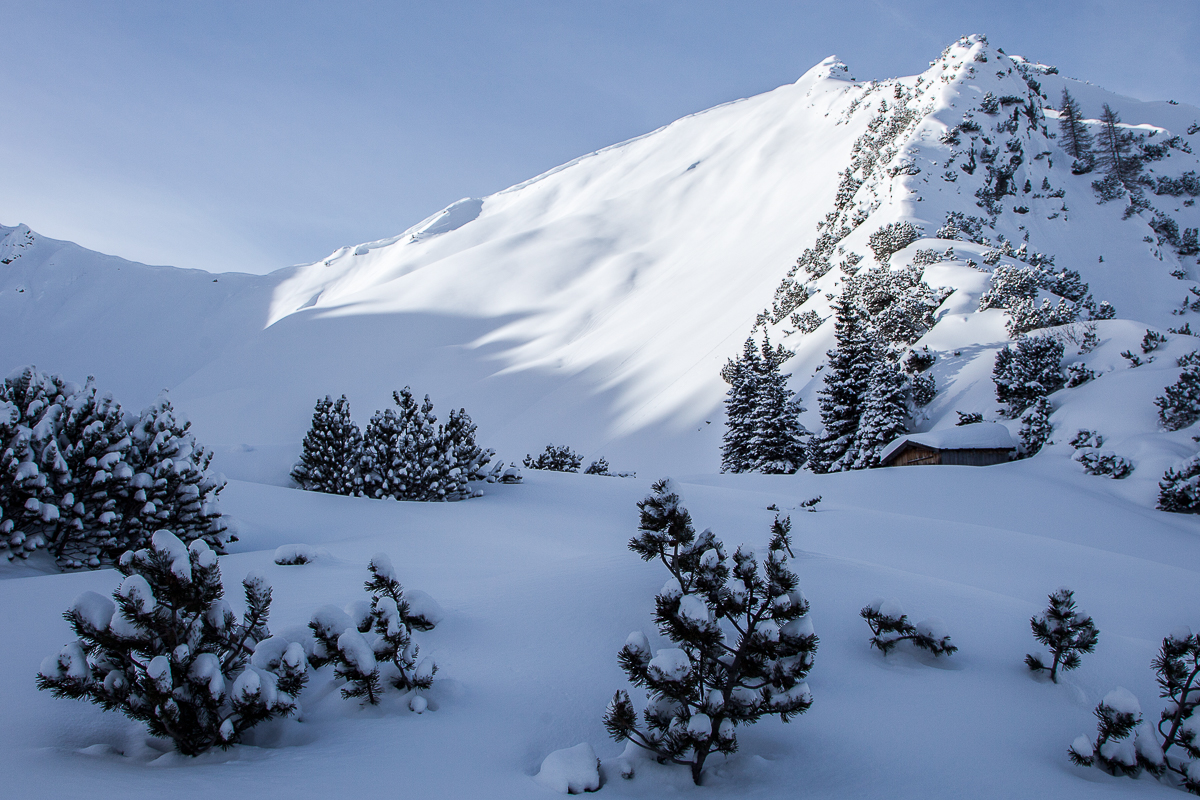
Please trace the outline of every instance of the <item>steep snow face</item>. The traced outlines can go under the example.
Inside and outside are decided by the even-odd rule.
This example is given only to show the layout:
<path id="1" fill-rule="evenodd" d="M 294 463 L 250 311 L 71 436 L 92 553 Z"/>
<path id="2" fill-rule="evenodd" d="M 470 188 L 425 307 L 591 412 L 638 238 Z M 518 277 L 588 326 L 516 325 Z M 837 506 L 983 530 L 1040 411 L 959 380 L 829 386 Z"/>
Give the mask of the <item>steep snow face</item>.
<path id="1" fill-rule="evenodd" d="M 910 222 L 924 237 L 890 258 L 892 268 L 909 266 L 921 249 L 954 254 L 923 266 L 925 282 L 953 290 L 937 312 L 937 324 L 919 342 L 939 355 L 932 372 L 941 391 L 916 425 L 923 430 L 952 424 L 955 410 L 997 412 L 990 377 L 993 354 L 1007 339 L 1004 311 L 977 311 L 994 265 L 983 259 L 1004 241 L 1055 257 L 1055 269 L 1077 269 L 1098 301 L 1111 301 L 1124 322 L 1101 323 L 1102 345 L 1087 362 L 1101 371 L 1122 364 L 1116 353 L 1137 343 L 1146 327 L 1181 326 L 1180 300 L 1195 283 L 1195 258 L 1183 258 L 1149 223 L 1159 215 L 1171 215 L 1181 232 L 1200 226 L 1191 195 L 1145 194 L 1154 206 L 1126 216 L 1125 199 L 1099 205 L 1091 184 L 1100 174 L 1074 175 L 1056 135 L 1055 105 L 1068 85 L 1093 127 L 1105 102 L 1151 144 L 1171 141 L 1147 175 L 1177 178 L 1200 166 L 1189 145 L 1200 112 L 1190 107 L 1133 101 L 1069 79 L 969 37 L 951 46 L 921 76 L 861 83 L 831 57 L 790 85 L 688 117 L 642 137 L 599 151 L 494 196 L 462 200 L 395 237 L 341 249 L 321 261 L 261 278 L 186 273 L 104 260 L 18 229 L 4 229 L 3 253 L 25 253 L 0 271 L 0 311 L 27 309 L 22 323 L 6 313 L 0 353 L 11 365 L 31 361 L 74 377 L 95 373 L 101 385 L 138 397 L 167 385 L 203 440 L 218 447 L 218 466 L 245 477 L 284 481 L 318 396 L 346 393 L 361 423 L 403 385 L 432 396 L 443 418 L 450 407 L 466 407 L 479 424 L 481 439 L 510 461 L 552 442 L 569 444 L 589 459 L 604 455 L 616 469 L 715 471 L 723 427 L 721 365 L 736 353 L 800 254 L 823 234 L 837 234 L 831 270 L 822 276 L 794 275 L 809 297 L 768 327 L 799 356 L 786 364 L 810 409 L 823 376 L 817 371 L 833 341 L 827 298 L 840 292 L 847 274 L 836 266 L 852 254 L 874 263 L 868 237 L 888 223 Z M 951 210 L 983 220 L 976 242 L 935 239 Z M 978 191 L 997 188 L 992 165 L 1011 165 L 1020 156 L 998 200 L 982 206 Z M 827 322 L 802 334 L 789 316 L 810 311 Z M 1062 414 L 1093 390 L 1085 386 L 1054 400 Z M 1138 380 L 1139 402 L 1150 402 L 1165 384 Z M 59 326 L 50 338 L 33 334 L 35 317 Z M 1132 437 L 1150 432 L 1139 423 L 1115 420 Z M 37 281 L 36 303 L 16 290 Z"/>
<path id="2" fill-rule="evenodd" d="M 221 441 L 297 442 L 318 395 L 346 392 L 364 417 L 403 384 L 432 394 L 439 407 L 464 406 L 475 416 L 485 439 L 512 460 L 549 442 L 566 442 L 590 457 L 606 455 L 617 468 L 715 467 L 724 386 L 717 373 L 728 355 L 738 350 L 762 305 L 808 235 L 807 229 L 833 197 L 840 167 L 866 119 L 849 126 L 833 124 L 857 85 L 839 77 L 846 70 L 829 60 L 792 85 L 681 120 L 647 136 L 606 149 L 481 201 L 465 200 L 394 239 L 339 251 L 281 281 L 273 299 L 268 328 L 247 347 L 222 358 L 182 385 L 176 397 L 203 429 L 222 429 Z"/>
<path id="3" fill-rule="evenodd" d="M 149 266 L 90 251 L 73 244 L 44 237 L 23 225 L 12 228 L 0 226 L 0 370 L 5 374 L 17 366 L 31 363 L 81 382 L 89 375 L 95 375 L 103 391 L 109 391 L 135 410 L 150 401 L 160 390 L 176 386 L 234 342 L 244 341 L 262 327 L 271 290 L 280 278 Z"/>

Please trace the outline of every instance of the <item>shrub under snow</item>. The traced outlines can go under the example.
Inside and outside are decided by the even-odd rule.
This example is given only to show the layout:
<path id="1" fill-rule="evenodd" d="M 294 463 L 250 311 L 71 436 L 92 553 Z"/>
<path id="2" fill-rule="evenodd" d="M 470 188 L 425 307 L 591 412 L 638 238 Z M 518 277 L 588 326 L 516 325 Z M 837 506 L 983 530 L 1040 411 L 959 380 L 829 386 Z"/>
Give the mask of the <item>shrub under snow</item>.
<path id="1" fill-rule="evenodd" d="M 315 611 L 309 624 L 316 642 L 310 661 L 316 669 L 332 662 L 335 675 L 347 682 L 341 691 L 345 698 L 363 697 L 371 706 L 380 702 L 385 680 L 400 691 L 427 690 L 432 684 L 438 665 L 428 657 L 421 659 L 418 645 L 412 639 L 412 630 L 429 631 L 441 620 L 441 608 L 426 594 L 412 591 L 407 598 L 389 558 L 382 553 L 373 556 L 368 566 L 371 577 L 363 586 L 371 595 L 370 605 L 363 603 L 349 607 L 354 616 L 334 606 L 325 606 Z M 426 709 L 426 701 L 417 693 L 409 701 L 410 708 L 419 713 Z"/>
<path id="2" fill-rule="evenodd" d="M 307 681 L 307 664 L 302 646 L 270 635 L 267 625 L 272 590 L 255 574 L 242 581 L 248 613 L 240 621 L 224 599 L 217 554 L 199 539 L 187 545 L 166 529 L 154 533 L 148 548 L 124 554 L 117 567 L 126 577 L 110 599 L 86 591 L 64 615 L 79 638 L 43 661 L 37 680 L 38 689 L 51 690 L 56 697 L 82 698 L 145 723 L 151 735 L 171 739 L 179 753 L 193 756 L 215 747 L 228 748 L 259 722 L 294 712 L 295 698 Z"/>

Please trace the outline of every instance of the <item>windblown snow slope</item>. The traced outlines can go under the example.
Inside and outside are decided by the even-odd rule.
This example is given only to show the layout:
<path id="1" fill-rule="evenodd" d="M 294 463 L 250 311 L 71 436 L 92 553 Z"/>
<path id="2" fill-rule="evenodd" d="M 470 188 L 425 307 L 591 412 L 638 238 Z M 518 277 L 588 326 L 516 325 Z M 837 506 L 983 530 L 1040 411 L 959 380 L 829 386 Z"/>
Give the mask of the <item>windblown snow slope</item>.
<path id="1" fill-rule="evenodd" d="M 1090 175 L 1076 176 L 1054 135 L 1053 106 L 1068 85 L 1092 120 L 1106 102 L 1153 142 L 1181 137 L 1150 170 L 1174 178 L 1200 166 L 1188 147 L 1200 112 L 1191 107 L 1130 100 L 1002 53 L 975 36 L 951 45 L 921 76 L 859 83 L 832 57 L 791 85 L 688 117 L 650 134 L 594 153 L 491 197 L 461 201 L 394 238 L 341 249 L 322 261 L 259 278 L 171 271 L 85 257 L 72 246 L 40 240 L 0 273 L 5 328 L 0 357 L 11 366 L 32 361 L 77 379 L 90 372 L 132 406 L 165 385 L 219 455 L 218 466 L 245 477 L 282 482 L 319 396 L 346 393 L 361 422 L 403 385 L 431 394 L 440 412 L 463 405 L 479 423 L 482 439 L 511 461 L 550 442 L 569 444 L 590 458 L 605 455 L 619 470 L 716 469 L 722 423 L 720 365 L 736 353 L 796 258 L 816 240 L 863 138 L 883 121 L 894 130 L 867 170 L 856 173 L 841 250 L 871 259 L 866 237 L 887 223 L 910 220 L 927 237 L 892 258 L 892 267 L 908 265 L 918 249 L 955 247 L 955 258 L 926 266 L 925 281 L 954 290 L 923 340 L 941 356 L 933 371 L 941 392 L 918 425 L 923 428 L 952 424 L 954 409 L 995 413 L 990 377 L 991 355 L 1007 339 L 1001 311 L 975 312 L 989 272 L 972 267 L 992 245 L 932 240 L 950 210 L 989 218 L 988 240 L 1005 239 L 1056 257 L 1056 268 L 1078 269 L 1098 300 L 1112 301 L 1122 322 L 1103 323 L 1096 366 L 1122 366 L 1115 354 L 1136 343 L 1147 325 L 1162 330 L 1187 320 L 1171 314 L 1197 278 L 1194 259 L 1180 259 L 1149 226 L 1153 209 L 1123 219 L 1124 202 L 1097 204 Z M 1023 188 L 988 215 L 976 203 L 987 169 L 963 171 L 967 148 L 942 141 L 969 111 L 995 149 L 1020 147 L 1025 160 L 1013 178 Z M 789 364 L 806 405 L 814 409 L 819 366 L 832 342 L 832 322 L 804 335 L 782 318 L 773 333 L 799 353 Z M 806 310 L 828 318 L 828 300 L 846 276 L 836 268 L 810 283 Z M 1185 227 L 1200 227 L 1200 215 L 1186 196 L 1150 198 Z M 1168 371 L 1138 382 L 1137 403 L 1146 404 L 1173 379 Z M 990 131 L 1020 104 L 1033 120 L 1010 135 Z M 27 229 L 5 229 L 4 249 L 19 247 Z M 978 110 L 989 93 L 1004 103 L 995 117 Z M 1073 390 L 1055 405 L 1069 408 L 1087 392 Z M 1150 433 L 1139 425 L 1108 435 Z"/>

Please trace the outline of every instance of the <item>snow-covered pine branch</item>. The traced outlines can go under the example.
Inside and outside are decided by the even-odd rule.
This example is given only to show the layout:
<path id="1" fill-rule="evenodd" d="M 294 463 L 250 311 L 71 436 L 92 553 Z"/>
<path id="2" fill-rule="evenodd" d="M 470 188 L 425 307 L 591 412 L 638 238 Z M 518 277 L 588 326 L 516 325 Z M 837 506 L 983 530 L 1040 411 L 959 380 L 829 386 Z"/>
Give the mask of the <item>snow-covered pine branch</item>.
<path id="1" fill-rule="evenodd" d="M 868 623 L 873 635 L 870 641 L 871 646 L 880 650 L 885 656 L 902 641 L 909 641 L 916 647 L 929 651 L 935 656 L 950 655 L 959 649 L 953 645 L 942 621 L 936 618 L 928 618 L 915 624 L 911 623 L 898 602 L 879 598 L 860 610 L 860 616 Z"/>

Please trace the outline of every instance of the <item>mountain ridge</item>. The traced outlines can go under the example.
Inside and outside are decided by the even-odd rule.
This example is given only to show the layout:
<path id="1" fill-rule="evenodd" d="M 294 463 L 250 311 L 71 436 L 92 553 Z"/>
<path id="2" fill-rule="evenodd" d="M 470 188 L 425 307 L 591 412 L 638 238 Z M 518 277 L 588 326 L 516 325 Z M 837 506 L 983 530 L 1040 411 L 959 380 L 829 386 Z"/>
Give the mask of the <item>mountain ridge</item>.
<path id="1" fill-rule="evenodd" d="M 923 237 L 890 259 L 892 268 L 907 267 L 920 250 L 953 248 L 957 259 L 921 265 L 928 284 L 953 290 L 937 312 L 937 324 L 918 342 L 951 355 L 933 368 L 941 393 L 917 422 L 919 428 L 942 427 L 963 404 L 995 415 L 989 375 L 991 354 L 1008 340 L 1002 310 L 976 311 L 991 274 L 965 265 L 995 249 L 999 237 L 1055 256 L 1057 269 L 1079 270 L 1098 301 L 1110 299 L 1125 323 L 1100 323 L 1114 332 L 1090 360 L 1103 370 L 1124 366 L 1116 354 L 1142 326 L 1164 329 L 1188 319 L 1172 314 L 1196 273 L 1152 234 L 1144 214 L 1121 220 L 1121 203 L 1095 204 L 1090 175 L 1070 176 L 1069 159 L 1050 135 L 1055 94 L 1068 85 L 1093 119 L 1100 101 L 1114 104 L 1145 135 L 1182 136 L 1194 108 L 1124 99 L 993 48 L 980 36 L 952 44 L 922 75 L 860 83 L 832 56 L 791 84 L 694 114 L 645 135 L 596 151 L 486 198 L 465 198 L 394 237 L 339 249 L 325 259 L 258 277 L 213 275 L 226 299 L 205 307 L 199 278 L 186 278 L 174 301 L 180 353 L 165 348 L 152 381 L 112 367 L 96 341 L 63 355 L 52 345 L 37 346 L 24 326 L 10 326 L 1 352 L 11 366 L 32 361 L 76 379 L 95 371 L 100 384 L 134 406 L 165 386 L 234 473 L 245 474 L 237 453 L 273 452 L 258 478 L 281 482 L 319 395 L 347 393 L 361 422 L 402 385 L 432 396 L 440 411 L 464 405 L 480 425 L 482 438 L 510 461 L 553 440 L 629 470 L 716 469 L 722 423 L 720 366 L 740 348 L 798 255 L 817 241 L 817 225 L 833 207 L 855 147 L 875 118 L 901 108 L 912 116 L 850 198 L 861 219 L 836 244 L 872 263 L 867 235 L 890 223 L 912 222 Z M 1005 120 L 1009 104 L 993 119 L 977 110 L 986 93 L 1027 103 L 1033 124 L 1019 135 L 1026 157 L 1013 180 L 1046 178 L 1064 197 L 1026 200 L 1027 214 L 1006 205 L 990 225 L 988 245 L 934 238 L 949 211 L 985 217 L 972 194 L 984 169 L 965 174 L 942 138 L 967 110 L 989 125 Z M 805 284 L 810 299 L 795 308 L 827 319 L 811 334 L 799 334 L 785 315 L 766 327 L 798 356 L 787 365 L 806 405 L 813 407 L 825 351 L 833 344 L 827 296 L 839 293 L 847 274 L 835 267 Z M 1151 168 L 1170 178 L 1196 166 L 1194 157 L 1173 149 Z M 98 312 L 79 311 L 62 335 L 83 342 Z M 134 321 L 147 295 L 125 286 L 119 316 Z M 9 269 L 0 277 L 0 309 L 23 300 Z M 1200 225 L 1195 209 L 1172 197 L 1180 228 Z M 154 328 L 172 329 L 160 315 L 121 338 L 144 340 Z M 127 364 L 157 360 L 144 346 Z M 1069 212 L 1047 221 L 1056 198 Z M 810 429 L 820 424 L 812 410 L 803 418 Z"/>

